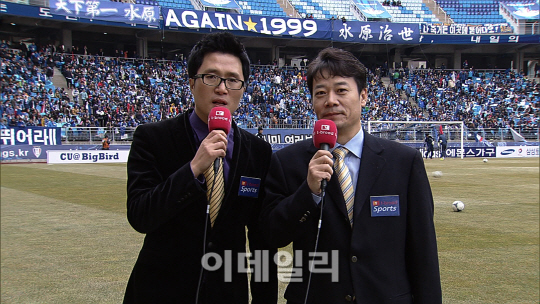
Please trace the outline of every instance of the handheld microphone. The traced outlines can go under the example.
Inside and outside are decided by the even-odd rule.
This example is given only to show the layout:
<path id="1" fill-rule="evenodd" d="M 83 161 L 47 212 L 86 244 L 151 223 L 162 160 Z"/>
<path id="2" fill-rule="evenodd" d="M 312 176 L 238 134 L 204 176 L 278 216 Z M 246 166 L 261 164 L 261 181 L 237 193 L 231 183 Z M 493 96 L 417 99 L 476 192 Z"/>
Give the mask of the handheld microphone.
<path id="1" fill-rule="evenodd" d="M 313 140 L 315 147 L 319 149 L 328 151 L 335 146 L 337 139 L 337 128 L 335 124 L 332 120 L 322 119 L 315 122 L 315 125 L 313 131 Z M 327 185 L 327 180 L 323 179 L 321 182 L 321 190 L 324 191 Z"/>
<path id="2" fill-rule="evenodd" d="M 208 118 L 208 127 L 210 132 L 214 130 L 223 130 L 227 134 L 229 133 L 231 126 L 232 120 L 230 110 L 224 107 L 215 107 L 210 110 Z M 203 255 L 206 254 L 206 249 L 207 233 L 208 225 L 210 214 L 210 199 L 208 202 L 206 213 L 206 219 L 204 228 L 203 247 Z M 199 298 L 203 279 L 204 267 L 201 267 L 200 272 L 198 284 L 196 294 L 195 304 L 199 304 Z M 220 156 L 214 160 L 214 181 L 215 181 L 219 170 L 220 162 Z M 210 192 L 210 198 L 212 195 L 214 190 L 215 182 L 214 182 L 209 190 Z"/>
<path id="3" fill-rule="evenodd" d="M 214 130 L 223 130 L 227 135 L 229 132 L 231 127 L 232 121 L 231 114 L 228 108 L 222 107 L 215 107 L 211 109 L 208 118 L 208 127 L 210 132 Z M 214 162 L 214 171 L 217 175 L 219 168 L 220 161 L 217 157 Z"/>
<path id="4" fill-rule="evenodd" d="M 315 122 L 315 125 L 313 131 L 313 140 L 315 147 L 319 149 L 328 151 L 335 146 L 337 139 L 337 128 L 334 122 L 326 119 L 322 119 Z M 325 191 L 327 184 L 327 180 L 323 179 L 321 182 L 321 186 L 322 194 L 321 192 L 320 212 L 316 238 L 315 243 L 314 253 L 317 253 L 320 234 L 322 223 L 323 210 L 325 198 Z M 304 300 L 304 304 L 308 303 L 309 294 L 313 269 L 314 262 L 310 264 L 309 277 L 306 289 L 306 292 Z M 315 260 L 315 254 L 314 257 Z"/>

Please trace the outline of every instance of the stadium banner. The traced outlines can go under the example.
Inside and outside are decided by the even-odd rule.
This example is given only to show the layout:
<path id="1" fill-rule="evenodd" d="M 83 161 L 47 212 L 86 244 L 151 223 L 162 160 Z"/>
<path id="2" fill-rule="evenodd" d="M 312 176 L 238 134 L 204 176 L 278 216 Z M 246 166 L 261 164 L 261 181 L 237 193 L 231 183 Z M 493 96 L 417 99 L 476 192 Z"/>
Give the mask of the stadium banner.
<path id="1" fill-rule="evenodd" d="M 61 145 L 61 128 L 55 127 L 47 127 L 27 126 L 25 127 L 20 127 L 0 129 L 0 138 L 2 145 Z"/>
<path id="2" fill-rule="evenodd" d="M 255 15 L 234 14 L 222 12 L 174 9 L 165 7 L 104 1 L 91 1 L 87 2 L 59 0 L 55 0 L 50 7 L 29 6 L 10 2 L 0 1 L 0 14 L 6 14 L 33 18 L 93 24 L 99 25 L 172 30 L 189 32 L 194 30 L 202 32 L 209 32 L 215 29 L 234 31 L 238 34 L 248 36 L 273 36 L 290 38 L 327 40 L 356 43 L 431 44 L 523 44 L 540 43 L 540 35 L 513 35 L 506 33 L 507 26 L 497 25 L 456 25 L 452 26 L 440 25 L 420 25 L 416 23 L 369 22 L 315 19 L 283 18 Z M 119 12 L 107 17 L 111 13 L 113 8 Z"/>
<path id="3" fill-rule="evenodd" d="M 47 151 L 56 151 L 68 149 L 72 151 L 101 150 L 101 144 L 96 144 L 94 145 L 62 145 L 52 146 L 30 145 L 17 145 L 11 146 L 1 145 L 1 159 L 0 157 L 1 162 L 45 162 L 47 159 Z M 110 146 L 111 150 L 108 151 L 119 150 L 125 150 L 129 151 L 131 145 L 113 145 Z"/>
<path id="4" fill-rule="evenodd" d="M 499 147 L 499 145 L 496 149 L 496 157 L 508 158 L 511 157 L 540 157 L 540 146 L 503 146 Z"/>
<path id="5" fill-rule="evenodd" d="M 286 36 L 300 38 L 331 39 L 331 23 L 326 20 L 286 18 L 252 15 L 245 15 L 222 12 L 217 12 L 193 10 L 185 10 L 162 7 L 162 14 L 165 29 L 173 30 L 198 29 L 215 29 L 233 31 L 241 31 L 245 33 L 279 36 Z"/>
<path id="6" fill-rule="evenodd" d="M 513 44 L 524 43 L 531 44 L 540 43 L 540 35 L 499 35 L 422 35 L 419 43 L 426 44 L 433 44 L 431 43 L 440 44 Z"/>
<path id="7" fill-rule="evenodd" d="M 495 147 L 465 147 L 462 149 L 459 147 L 448 147 L 444 157 L 449 158 L 449 157 L 454 158 L 461 158 L 463 153 L 463 157 L 496 157 L 496 151 Z M 433 158 L 440 158 L 442 154 L 438 148 L 433 151 Z M 422 153 L 423 157 L 426 157 L 427 151 L 425 147 L 420 147 L 422 148 L 417 149 Z"/>
<path id="8" fill-rule="evenodd" d="M 369 18 L 391 19 L 392 17 L 380 2 L 376 0 L 357 0 L 353 2 L 356 6 L 364 16 L 364 17 Z"/>
<path id="9" fill-rule="evenodd" d="M 240 10 L 241 9 L 239 5 L 233 0 L 200 0 L 201 4 L 205 7 L 219 8 L 230 9 L 236 9 Z"/>
<path id="10" fill-rule="evenodd" d="M 157 21 L 157 25 L 149 24 L 145 22 L 141 24 L 134 22 L 127 23 L 123 20 L 121 23 L 108 21 L 97 19 L 92 19 L 72 16 L 53 13 L 54 8 L 28 5 L 0 1 L 0 14 L 6 14 L 20 16 L 43 19 L 59 21 L 63 21 L 94 24 L 97 25 L 130 27 L 143 28 L 147 29 L 149 28 L 153 28 L 157 29 L 160 25 L 159 15 L 156 15 Z M 156 9 L 160 7 L 153 7 Z M 109 3 L 115 3 L 114 1 Z"/>
<path id="11" fill-rule="evenodd" d="M 159 26 L 159 6 L 155 6 L 129 3 L 113 2 L 108 0 L 102 1 L 97 0 L 89 1 L 56 0 L 50 2 L 50 8 L 52 13 L 69 17 L 76 18 L 96 19 L 114 22 L 135 23 Z"/>
<path id="12" fill-rule="evenodd" d="M 263 134 L 264 140 L 272 145 L 276 145 L 276 147 L 283 147 L 287 145 L 295 143 L 307 139 L 311 139 L 313 130 L 311 129 L 264 129 Z M 245 130 L 253 134 L 257 134 L 258 130 L 251 128 L 245 128 Z"/>
<path id="13" fill-rule="evenodd" d="M 63 150 L 57 151 L 51 150 L 47 152 L 47 164 L 85 163 L 126 163 L 129 155 L 129 150 L 89 150 L 85 151 L 75 150 Z"/>
<path id="14" fill-rule="evenodd" d="M 509 12 L 513 17 L 519 21 L 524 21 L 528 20 L 533 21 L 538 21 L 540 18 L 540 6 L 538 1 L 534 2 L 527 2 L 518 2 L 510 3 L 500 2 L 500 6 L 505 10 Z"/>
<path id="15" fill-rule="evenodd" d="M 361 22 L 359 21 L 343 22 L 339 20 L 331 20 L 333 23 L 333 40 L 339 42 L 348 42 L 371 43 L 375 44 L 379 43 L 408 44 L 412 43 L 417 44 L 420 40 L 420 31 L 419 24 L 409 23 L 375 22 Z"/>
<path id="16" fill-rule="evenodd" d="M 421 34 L 430 35 L 481 35 L 504 34 L 513 34 L 513 29 L 507 24 L 486 24 L 482 25 L 476 24 L 447 24 L 433 23 L 435 24 L 422 23 L 420 27 L 421 31 Z"/>

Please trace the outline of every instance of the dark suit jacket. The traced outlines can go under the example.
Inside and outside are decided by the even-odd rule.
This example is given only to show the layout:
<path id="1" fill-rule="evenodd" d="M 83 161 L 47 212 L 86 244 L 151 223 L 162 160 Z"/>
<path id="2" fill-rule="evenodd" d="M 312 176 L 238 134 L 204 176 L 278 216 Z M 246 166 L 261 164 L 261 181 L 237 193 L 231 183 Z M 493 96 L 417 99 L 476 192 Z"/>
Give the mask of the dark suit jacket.
<path id="1" fill-rule="evenodd" d="M 189 119 L 190 112 L 177 117 L 156 123 L 141 125 L 136 129 L 128 161 L 127 206 L 128 220 L 135 230 L 146 234 L 142 248 L 129 280 L 125 296 L 124 303 L 194 303 L 202 264 L 206 211 L 207 207 L 206 186 L 195 179 L 190 168 L 190 162 L 196 153 L 197 145 Z M 248 229 L 250 251 L 268 249 L 262 239 L 258 219 L 264 193 L 259 193 L 259 198 L 238 196 L 241 176 L 260 178 L 262 191 L 272 152 L 270 145 L 234 125 L 234 139 L 233 157 L 221 208 L 213 228 L 207 227 L 206 251 L 218 254 L 222 260 L 222 267 L 215 271 L 204 271 L 203 286 L 200 303 L 248 303 L 247 273 L 237 270 L 238 253 L 246 253 L 246 225 Z M 268 283 L 250 283 L 254 303 L 277 303 L 277 285 L 276 268 L 263 269 L 270 272 Z M 227 258 L 233 262 L 231 268 L 227 270 Z M 209 259 L 209 265 L 215 265 L 215 260 Z"/>
<path id="2" fill-rule="evenodd" d="M 434 304 L 442 302 L 437 249 L 433 218 L 433 202 L 431 190 L 420 153 L 404 145 L 372 136 L 365 132 L 365 136 L 354 206 L 354 224 L 352 230 L 345 209 L 345 202 L 335 173 L 328 184 L 323 209 L 322 223 L 317 252 L 328 252 L 329 266 L 316 266 L 315 269 L 331 268 L 339 282 L 332 282 L 332 273 L 313 273 L 308 303 L 408 303 L 421 303 Z M 301 282 L 291 282 L 284 295 L 290 303 L 303 303 L 308 280 L 308 253 L 314 251 L 320 208 L 314 201 L 306 180 L 309 162 L 316 151 L 311 140 L 305 140 L 274 153 L 267 179 L 266 197 L 261 220 L 266 228 L 266 234 L 271 246 L 283 247 L 292 242 L 295 256 L 295 268 L 300 267 L 295 255 L 301 254 L 302 274 Z M 372 217 L 370 197 L 399 195 L 400 216 Z"/>

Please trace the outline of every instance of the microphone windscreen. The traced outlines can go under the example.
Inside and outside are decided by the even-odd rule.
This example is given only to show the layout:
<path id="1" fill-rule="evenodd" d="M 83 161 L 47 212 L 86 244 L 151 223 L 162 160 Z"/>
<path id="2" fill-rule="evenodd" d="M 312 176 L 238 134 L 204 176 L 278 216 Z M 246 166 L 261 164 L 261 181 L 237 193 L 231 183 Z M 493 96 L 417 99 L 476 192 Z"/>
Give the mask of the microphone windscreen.
<path id="1" fill-rule="evenodd" d="M 210 110 L 208 121 L 208 125 L 209 131 L 218 130 L 223 130 L 227 134 L 229 133 L 231 126 L 232 121 L 231 114 L 228 108 L 222 107 L 215 107 Z"/>
<path id="2" fill-rule="evenodd" d="M 322 119 L 316 121 L 313 131 L 313 139 L 315 147 L 319 149 L 321 148 L 321 144 L 328 144 L 330 149 L 335 146 L 337 139 L 337 128 L 335 124 L 332 120 Z"/>

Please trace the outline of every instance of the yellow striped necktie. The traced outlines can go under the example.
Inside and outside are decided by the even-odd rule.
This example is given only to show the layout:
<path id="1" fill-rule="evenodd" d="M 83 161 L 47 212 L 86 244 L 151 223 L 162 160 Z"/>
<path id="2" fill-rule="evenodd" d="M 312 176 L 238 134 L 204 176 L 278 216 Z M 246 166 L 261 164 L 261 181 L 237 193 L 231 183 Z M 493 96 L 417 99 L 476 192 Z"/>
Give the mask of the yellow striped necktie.
<path id="1" fill-rule="evenodd" d="M 333 153 L 336 158 L 334 164 L 334 168 L 343 193 L 349 220 L 352 227 L 353 221 L 354 193 L 354 190 L 350 173 L 344 161 L 345 157 L 349 151 L 345 147 L 340 147 L 334 149 Z"/>
<path id="2" fill-rule="evenodd" d="M 207 185 L 207 198 L 210 203 L 209 214 L 210 214 L 211 226 L 213 227 L 214 222 L 219 212 L 224 195 L 224 185 L 223 166 L 223 162 L 220 157 L 220 162 L 219 169 L 218 173 L 216 177 L 216 183 L 214 186 L 214 164 L 212 163 L 208 169 L 204 173 Z"/>

